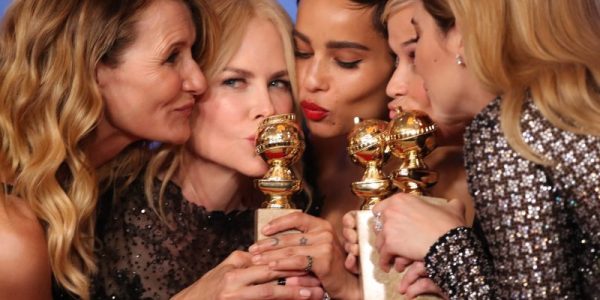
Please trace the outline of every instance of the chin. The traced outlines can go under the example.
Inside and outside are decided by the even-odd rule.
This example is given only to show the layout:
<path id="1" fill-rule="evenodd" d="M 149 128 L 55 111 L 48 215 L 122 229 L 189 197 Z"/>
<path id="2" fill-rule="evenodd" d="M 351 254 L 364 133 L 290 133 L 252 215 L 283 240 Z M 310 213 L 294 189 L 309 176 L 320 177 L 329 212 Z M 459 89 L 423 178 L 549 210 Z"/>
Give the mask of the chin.
<path id="1" fill-rule="evenodd" d="M 164 140 L 167 144 L 168 143 L 176 145 L 184 144 L 189 138 L 191 133 L 189 129 L 182 129 L 174 132 L 170 132 Z"/>
<path id="2" fill-rule="evenodd" d="M 245 176 L 253 178 L 261 178 L 266 174 L 268 170 L 268 165 L 258 156 L 256 156 L 251 159 L 244 160 L 240 163 L 235 165 L 238 165 L 237 171 Z"/>
<path id="3" fill-rule="evenodd" d="M 307 124 L 310 132 L 312 136 L 323 139 L 324 138 L 330 138 L 337 137 L 341 135 L 347 135 L 350 131 L 346 132 L 341 128 L 325 123 L 311 122 Z"/>

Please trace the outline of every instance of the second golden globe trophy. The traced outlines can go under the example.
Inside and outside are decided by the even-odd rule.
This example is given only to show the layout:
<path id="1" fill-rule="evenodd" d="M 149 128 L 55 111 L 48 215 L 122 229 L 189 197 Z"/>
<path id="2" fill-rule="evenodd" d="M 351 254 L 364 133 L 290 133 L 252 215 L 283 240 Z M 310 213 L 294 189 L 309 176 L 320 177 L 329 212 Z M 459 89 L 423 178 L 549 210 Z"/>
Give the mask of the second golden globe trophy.
<path id="1" fill-rule="evenodd" d="M 270 220 L 300 210 L 295 208 L 294 204 L 291 200 L 292 195 L 301 189 L 301 180 L 296 178 L 289 167 L 299 160 L 304 150 L 305 146 L 304 138 L 298 124 L 296 123 L 294 114 L 284 114 L 280 115 L 275 115 L 267 118 L 260 124 L 256 139 L 256 150 L 263 160 L 269 165 L 269 169 L 263 178 L 255 180 L 255 186 L 267 196 L 266 200 L 256 212 L 256 241 L 266 237 L 260 231 Z"/>
<path id="2" fill-rule="evenodd" d="M 361 121 L 355 117 L 355 126 L 348 137 L 348 151 L 352 161 L 366 168 L 361 181 L 353 182 L 352 191 L 363 200 L 363 205 L 356 215 L 357 227 L 359 242 L 359 255 L 361 274 L 362 299 L 401 299 L 401 295 L 395 290 L 400 278 L 398 273 L 394 271 L 385 274 L 379 267 L 379 255 L 374 246 L 376 236 L 373 230 L 375 219 L 371 211 L 372 207 L 382 200 L 392 192 L 392 183 L 383 173 L 381 169 L 389 156 L 389 149 L 386 142 L 388 123 L 380 120 L 369 120 Z"/>
<path id="3" fill-rule="evenodd" d="M 436 147 L 435 134 L 436 126 L 427 116 L 419 112 L 400 112 L 397 117 L 389 123 L 377 120 L 369 120 L 356 123 L 355 127 L 348 137 L 349 141 L 348 150 L 352 160 L 366 167 L 366 171 L 361 181 L 353 183 L 352 190 L 358 196 L 365 200 L 361 210 L 357 212 L 357 227 L 359 242 L 361 277 L 362 290 L 364 299 L 384 300 L 398 300 L 406 298 L 396 291 L 403 274 L 396 272 L 393 267 L 388 274 L 384 272 L 379 268 L 379 253 L 374 249 L 375 237 L 374 229 L 380 225 L 370 210 L 374 205 L 391 193 L 392 189 L 390 182 L 401 192 L 422 195 L 426 188 L 430 187 L 437 182 L 437 173 L 428 169 L 422 159 Z M 392 173 L 391 180 L 383 175 L 381 168 L 386 161 L 389 151 L 402 162 L 400 166 Z M 433 203 L 444 203 L 445 199 L 422 197 L 426 201 Z M 441 299 L 435 296 L 420 296 L 416 299 Z"/>

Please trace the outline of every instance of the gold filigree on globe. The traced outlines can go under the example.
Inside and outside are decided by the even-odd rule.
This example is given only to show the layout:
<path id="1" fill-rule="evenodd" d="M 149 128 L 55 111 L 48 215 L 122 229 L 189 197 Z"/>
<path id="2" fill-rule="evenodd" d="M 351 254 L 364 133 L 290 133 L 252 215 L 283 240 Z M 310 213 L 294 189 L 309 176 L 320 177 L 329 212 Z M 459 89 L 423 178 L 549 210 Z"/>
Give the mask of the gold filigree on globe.
<path id="1" fill-rule="evenodd" d="M 294 207 L 291 197 L 294 193 L 300 190 L 302 180 L 296 179 L 289 167 L 300 159 L 305 147 L 304 138 L 296 122 L 294 114 L 282 114 L 272 116 L 267 118 L 260 124 L 256 140 L 256 150 L 263 160 L 269 165 L 269 169 L 263 178 L 254 180 L 256 187 L 267 196 L 267 200 L 262 204 L 263 208 L 289 209 Z"/>
<path id="2" fill-rule="evenodd" d="M 398 115 L 389 124 L 387 142 L 393 155 L 401 160 L 400 166 L 391 173 L 392 182 L 401 192 L 422 195 L 425 189 L 434 185 L 437 181 L 437 172 L 430 170 L 422 159 L 435 149 L 436 145 L 435 133 L 437 129 L 437 125 L 425 114 L 417 111 L 403 112 L 400 110 Z"/>
<path id="3" fill-rule="evenodd" d="M 364 200 L 361 210 L 369 210 L 375 205 L 391 193 L 392 186 L 391 182 L 383 173 L 381 169 L 383 165 L 389 157 L 389 150 L 386 144 L 386 136 L 387 122 L 379 120 L 368 120 L 362 121 L 358 118 L 354 118 L 355 125 L 348 137 L 348 152 L 353 162 L 365 167 L 365 171 L 361 180 L 352 183 L 352 191 L 356 195 Z"/>

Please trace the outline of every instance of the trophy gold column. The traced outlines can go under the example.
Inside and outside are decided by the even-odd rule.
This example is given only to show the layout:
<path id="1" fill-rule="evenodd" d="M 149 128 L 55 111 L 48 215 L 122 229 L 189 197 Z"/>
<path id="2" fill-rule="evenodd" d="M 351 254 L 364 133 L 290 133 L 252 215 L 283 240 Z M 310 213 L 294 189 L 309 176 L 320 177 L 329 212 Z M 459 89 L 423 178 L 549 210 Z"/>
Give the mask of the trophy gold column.
<path id="1" fill-rule="evenodd" d="M 256 241 L 265 238 L 260 231 L 270 220 L 300 210 L 295 208 L 294 204 L 291 200 L 292 195 L 301 189 L 301 180 L 296 178 L 290 168 L 301 156 L 305 147 L 304 137 L 295 120 L 295 114 L 283 114 L 281 115 L 275 115 L 267 118 L 260 124 L 256 139 L 256 150 L 263 160 L 269 165 L 269 169 L 263 178 L 254 180 L 256 187 L 267 196 L 266 200 L 256 212 L 256 220 L 255 232 Z"/>
<path id="2" fill-rule="evenodd" d="M 374 218 L 371 211 L 372 207 L 389 195 L 392 191 L 392 182 L 383 173 L 381 169 L 389 157 L 390 150 L 386 142 L 388 123 L 380 120 L 366 120 L 361 122 L 358 118 L 355 118 L 355 126 L 348 137 L 348 151 L 352 161 L 366 168 L 361 181 L 352 182 L 352 191 L 359 197 L 363 199 L 363 205 L 356 215 L 358 237 L 359 241 L 359 256 L 361 275 L 362 299 L 402 299 L 400 294 L 396 292 L 396 287 L 399 281 L 398 273 L 392 270 L 389 274 L 384 272 L 379 268 L 379 255 L 375 248 Z"/>
<path id="3" fill-rule="evenodd" d="M 429 169 L 423 160 L 424 157 L 433 151 L 436 147 L 435 133 L 437 126 L 426 114 L 416 111 L 403 112 L 399 111 L 396 117 L 389 124 L 387 139 L 387 143 L 391 150 L 393 156 L 397 157 L 401 162 L 398 168 L 391 173 L 391 179 L 398 192 L 414 194 L 419 195 L 422 200 L 434 204 L 441 204 L 446 203 L 446 199 L 422 196 L 426 193 L 426 189 L 434 185 L 437 181 L 438 176 L 436 172 Z M 431 296 L 419 296 L 415 299 L 427 300 L 442 299 L 436 296 Z M 404 273 L 397 274 L 394 278 L 401 279 Z M 404 296 L 392 299 L 404 299 Z"/>

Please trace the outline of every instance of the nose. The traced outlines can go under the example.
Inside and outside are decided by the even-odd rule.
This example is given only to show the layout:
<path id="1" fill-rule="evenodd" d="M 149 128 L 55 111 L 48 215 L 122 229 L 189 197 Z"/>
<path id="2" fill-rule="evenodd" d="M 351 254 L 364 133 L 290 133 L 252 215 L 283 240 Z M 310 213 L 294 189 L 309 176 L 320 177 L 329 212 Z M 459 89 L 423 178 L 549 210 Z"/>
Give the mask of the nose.
<path id="1" fill-rule="evenodd" d="M 328 72 L 326 64 L 322 61 L 317 58 L 314 58 L 310 61 L 304 62 L 305 65 L 300 75 L 304 78 L 299 78 L 301 83 L 304 88 L 310 92 L 315 92 L 327 90 L 329 88 L 328 81 Z"/>
<path id="2" fill-rule="evenodd" d="M 274 100 L 269 92 L 268 87 L 264 87 L 257 90 L 254 96 L 255 100 L 251 103 L 255 103 L 254 104 L 250 111 L 252 118 L 260 120 L 275 114 Z"/>
<path id="3" fill-rule="evenodd" d="M 188 92 L 194 95 L 201 95 L 207 90 L 208 86 L 207 80 L 205 76 L 199 66 L 195 61 L 191 61 L 186 64 L 186 69 L 185 67 L 182 74 L 183 80 L 183 87 L 184 91 Z"/>
<path id="4" fill-rule="evenodd" d="M 402 68 L 400 65 L 395 70 L 387 85 L 386 89 L 386 93 L 389 97 L 393 99 L 402 96 L 406 95 L 408 92 L 408 86 L 407 82 L 408 80 L 406 72 Z"/>

